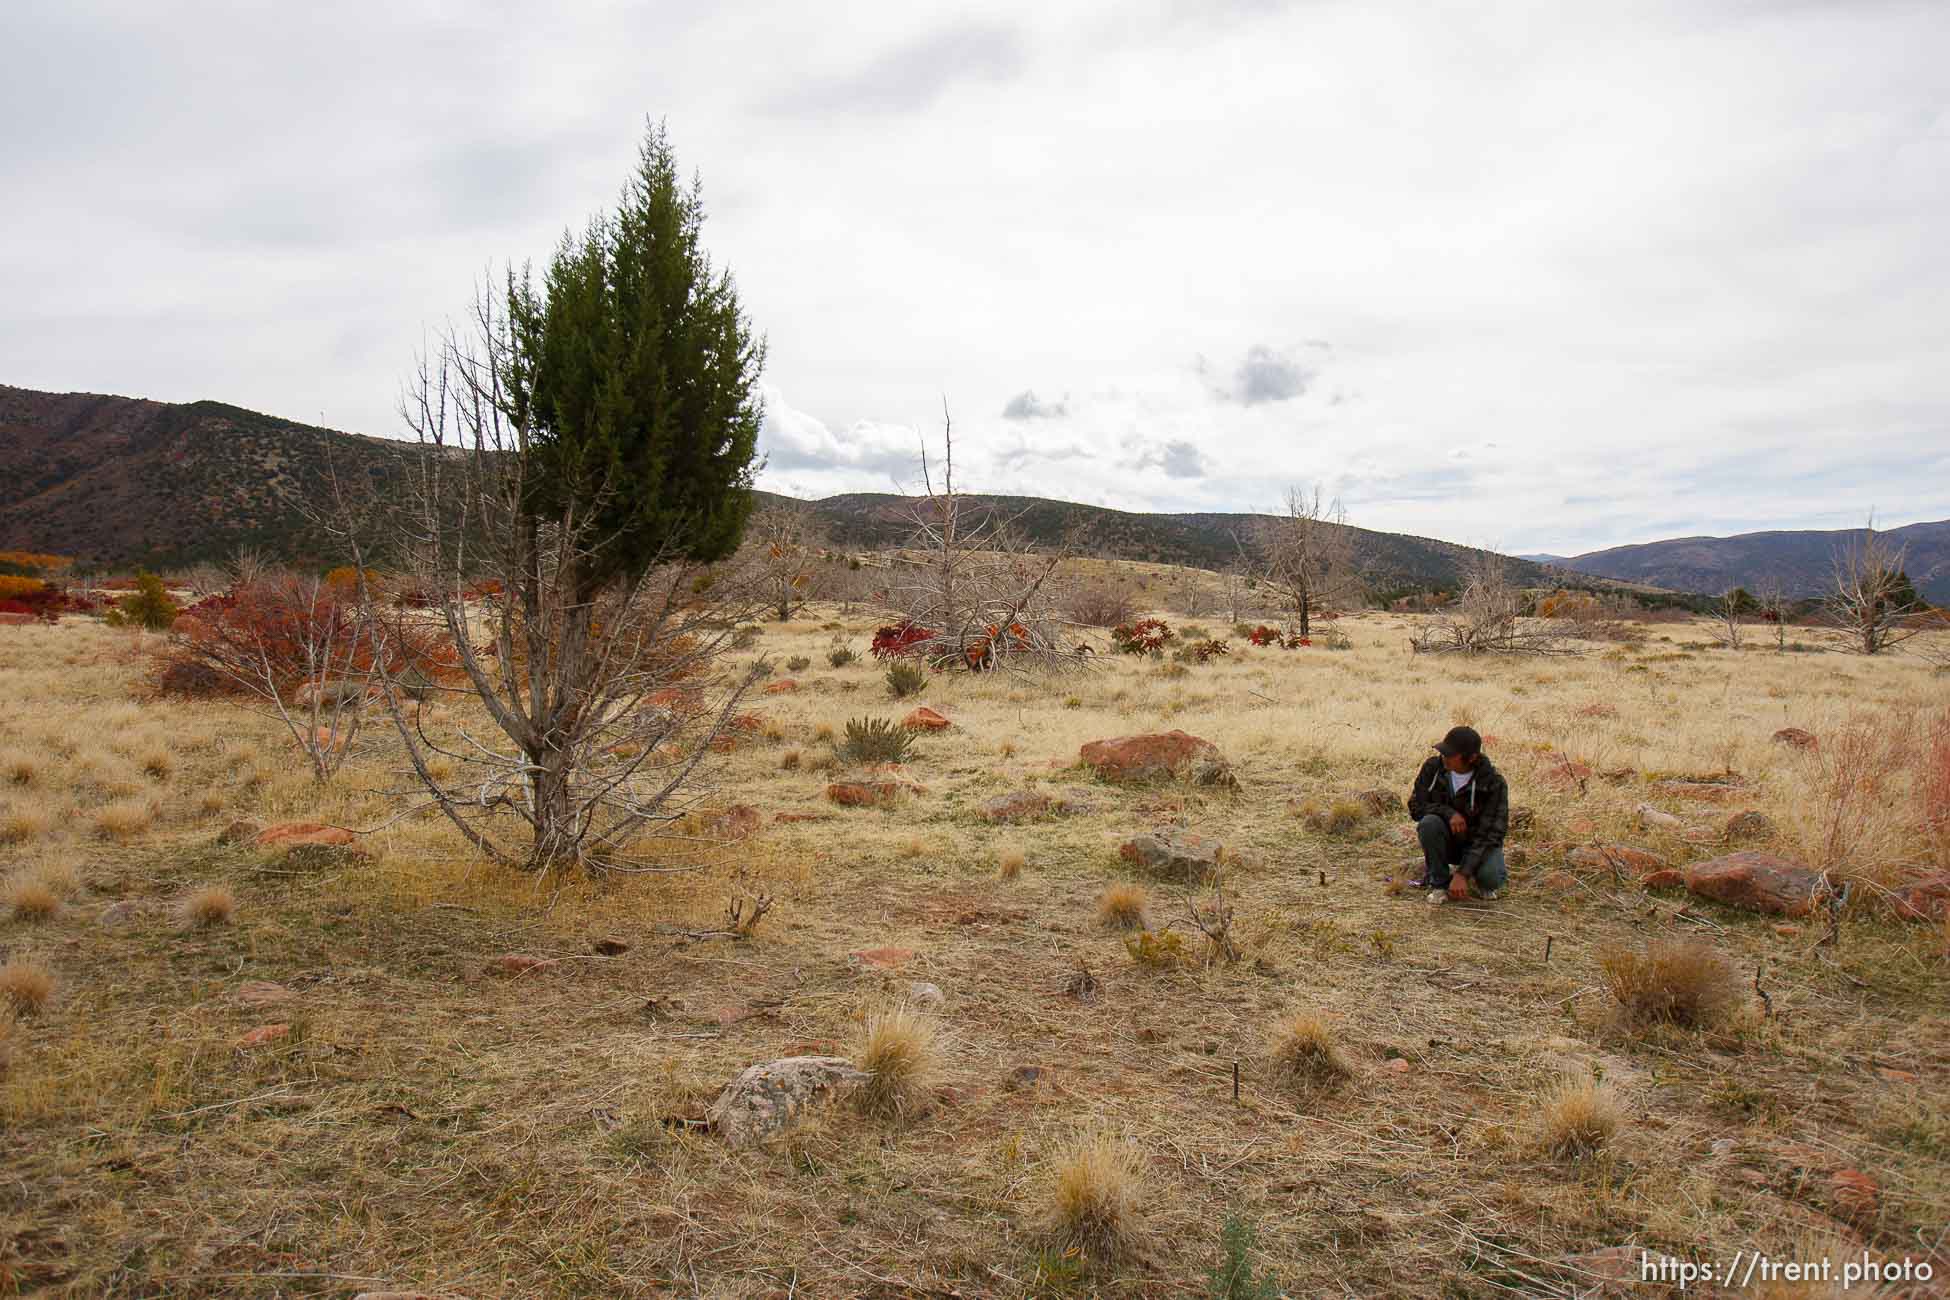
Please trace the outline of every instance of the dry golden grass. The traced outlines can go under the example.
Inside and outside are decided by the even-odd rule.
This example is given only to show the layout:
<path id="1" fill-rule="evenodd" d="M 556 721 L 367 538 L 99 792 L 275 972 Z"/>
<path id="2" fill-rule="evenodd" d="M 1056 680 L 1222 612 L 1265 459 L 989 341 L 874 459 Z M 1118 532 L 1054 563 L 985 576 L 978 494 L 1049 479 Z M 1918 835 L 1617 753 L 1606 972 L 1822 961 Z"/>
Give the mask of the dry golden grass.
<path id="1" fill-rule="evenodd" d="M 137 754 L 136 759 L 142 771 L 147 775 L 158 780 L 167 780 L 177 768 L 177 762 L 175 754 L 165 746 L 152 745 L 144 748 Z"/>
<path id="2" fill-rule="evenodd" d="M 856 1094 L 860 1108 L 870 1115 L 905 1120 L 925 1113 L 930 1101 L 930 1091 L 939 1071 L 938 1024 L 932 1017 L 903 1003 L 868 1015 L 853 1054 L 854 1064 L 869 1075 Z"/>
<path id="3" fill-rule="evenodd" d="M 205 928 L 231 923 L 236 911 L 237 903 L 233 891 L 225 885 L 200 887 L 185 898 L 179 906 L 179 918 L 186 927 Z"/>
<path id="4" fill-rule="evenodd" d="M 1106 887 L 1098 898 L 1098 920 L 1104 927 L 1123 930 L 1142 930 L 1148 928 L 1146 913 L 1149 898 L 1148 891 L 1141 885 L 1131 882 L 1116 882 Z"/>
<path id="5" fill-rule="evenodd" d="M 139 798 L 124 798 L 95 810 L 91 820 L 97 834 L 102 838 L 126 841 L 146 831 L 154 821 L 157 811 L 153 803 Z"/>
<path id="6" fill-rule="evenodd" d="M 16 1055 L 16 1038 L 18 1037 L 16 1016 L 11 1006 L 0 1006 L 0 1078 L 4 1078 L 12 1066 Z"/>
<path id="7" fill-rule="evenodd" d="M 1353 1071 L 1338 1046 L 1335 1030 L 1328 1020 L 1313 1011 L 1294 1011 L 1281 1018 L 1270 1032 L 1267 1050 L 1276 1077 L 1289 1086 L 1314 1087 L 1330 1086 L 1350 1076 Z"/>
<path id="8" fill-rule="evenodd" d="M 0 899 L 15 920 L 29 923 L 50 921 L 60 914 L 62 904 L 61 896 L 39 875 L 23 872 L 8 880 L 0 894 Z"/>
<path id="9" fill-rule="evenodd" d="M 0 809 L 0 843 L 19 844 L 39 839 L 47 835 L 52 825 L 52 818 L 44 809 L 36 807 L 9 806 Z"/>
<path id="10" fill-rule="evenodd" d="M 1055 1155 L 1044 1191 L 1042 1211 L 1049 1232 L 1060 1249 L 1075 1252 L 1094 1265 L 1112 1264 L 1130 1255 L 1143 1229 L 1144 1181 L 1142 1159 L 1134 1146 L 1105 1132 L 1077 1138 Z"/>
<path id="11" fill-rule="evenodd" d="M 999 877 L 1005 881 L 1014 881 L 1019 879 L 1026 864 L 1026 854 L 1020 847 L 1008 846 L 997 851 L 997 868 Z"/>
<path id="12" fill-rule="evenodd" d="M 27 958 L 13 958 L 0 967 L 0 1000 L 10 1005 L 18 1015 L 37 1015 L 45 1008 L 55 988 L 54 976 L 43 964 Z"/>
<path id="13" fill-rule="evenodd" d="M 1538 1119 L 1538 1141 L 1543 1150 L 1553 1155 L 1577 1158 L 1595 1154 L 1609 1145 L 1623 1122 L 1623 1109 L 1614 1091 L 1594 1078 L 1565 1080 L 1545 1097 Z"/>
<path id="14" fill-rule="evenodd" d="M 1717 1022 L 1733 1007 L 1740 993 L 1737 979 L 1724 957 L 1696 939 L 1654 940 L 1641 951 L 1619 946 L 1603 948 L 1597 956 L 1601 978 L 1628 1024 L 1642 1025 L 1665 1023 L 1687 1028 L 1704 1028 Z"/>
<path id="15" fill-rule="evenodd" d="M 32 753 L 24 749 L 10 748 L 0 752 L 0 785 L 31 786 L 43 773 L 45 764 Z"/>

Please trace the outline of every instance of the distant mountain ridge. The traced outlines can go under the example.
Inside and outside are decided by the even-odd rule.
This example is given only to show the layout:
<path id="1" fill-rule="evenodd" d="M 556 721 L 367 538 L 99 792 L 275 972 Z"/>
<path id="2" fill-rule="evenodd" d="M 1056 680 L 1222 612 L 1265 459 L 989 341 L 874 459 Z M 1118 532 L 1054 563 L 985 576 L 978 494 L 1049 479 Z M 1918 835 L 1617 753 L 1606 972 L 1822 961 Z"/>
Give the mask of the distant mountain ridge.
<path id="1" fill-rule="evenodd" d="M 96 394 L 54 394 L 0 385 L 0 449 L 10 473 L 0 476 L 0 548 L 47 551 L 74 556 L 85 565 L 171 567 L 231 557 L 241 546 L 304 565 L 340 564 L 345 556 L 307 511 L 329 501 L 331 478 L 383 488 L 422 454 L 414 444 L 310 426 L 214 401 L 179 404 Z M 1240 560 L 1240 544 L 1266 515 L 1212 513 L 1135 513 L 1037 497 L 973 496 L 1008 516 L 1025 541 L 1040 548 L 1073 545 L 1084 554 L 1218 569 Z M 1456 587 L 1472 548 L 1438 540 L 1350 527 L 1356 563 L 1375 591 Z M 904 543 L 910 535 L 908 498 L 856 492 L 809 503 L 827 535 L 837 544 L 865 549 Z M 1507 567 L 1512 582 L 1533 587 L 1562 585 L 1570 572 L 1512 558 Z M 1611 585 L 1610 577 L 1590 577 L 1591 585 Z"/>
<path id="2" fill-rule="evenodd" d="M 1862 528 L 1839 530 L 1774 530 L 1719 537 L 1687 537 L 1605 549 L 1557 561 L 1563 567 L 1586 574 L 1654 585 L 1673 590 L 1717 594 L 1738 585 L 1751 591 L 1777 580 L 1790 597 L 1818 596 L 1831 587 L 1836 557 L 1865 534 Z M 1905 569 L 1919 594 L 1937 605 L 1950 605 L 1950 519 L 1876 530 L 1879 537 L 1905 552 Z"/>

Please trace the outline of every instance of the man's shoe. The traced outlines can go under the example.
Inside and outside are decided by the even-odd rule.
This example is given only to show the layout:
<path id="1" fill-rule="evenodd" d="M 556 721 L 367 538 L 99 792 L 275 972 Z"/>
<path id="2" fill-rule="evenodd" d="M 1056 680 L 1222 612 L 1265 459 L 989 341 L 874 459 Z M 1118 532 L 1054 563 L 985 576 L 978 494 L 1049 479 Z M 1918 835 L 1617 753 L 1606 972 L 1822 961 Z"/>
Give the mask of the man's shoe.
<path id="1" fill-rule="evenodd" d="M 1492 889 L 1483 892 L 1478 896 L 1485 901 L 1497 901 L 1500 896 L 1500 890 Z"/>
<path id="2" fill-rule="evenodd" d="M 1432 890 L 1428 895 L 1428 901 L 1430 905 L 1435 906 L 1443 905 L 1449 901 L 1447 890 Z"/>

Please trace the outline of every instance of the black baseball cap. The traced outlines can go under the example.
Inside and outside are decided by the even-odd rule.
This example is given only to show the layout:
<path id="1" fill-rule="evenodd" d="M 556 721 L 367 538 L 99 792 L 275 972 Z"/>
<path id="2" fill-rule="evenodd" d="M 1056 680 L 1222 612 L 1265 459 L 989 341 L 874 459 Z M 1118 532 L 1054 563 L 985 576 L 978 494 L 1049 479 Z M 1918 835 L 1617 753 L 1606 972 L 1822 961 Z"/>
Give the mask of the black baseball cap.
<path id="1" fill-rule="evenodd" d="M 1466 726 L 1458 726 L 1451 729 L 1440 742 L 1436 743 L 1434 747 L 1441 755 L 1470 757 L 1481 753 L 1482 741 L 1480 734 L 1473 728 Z"/>

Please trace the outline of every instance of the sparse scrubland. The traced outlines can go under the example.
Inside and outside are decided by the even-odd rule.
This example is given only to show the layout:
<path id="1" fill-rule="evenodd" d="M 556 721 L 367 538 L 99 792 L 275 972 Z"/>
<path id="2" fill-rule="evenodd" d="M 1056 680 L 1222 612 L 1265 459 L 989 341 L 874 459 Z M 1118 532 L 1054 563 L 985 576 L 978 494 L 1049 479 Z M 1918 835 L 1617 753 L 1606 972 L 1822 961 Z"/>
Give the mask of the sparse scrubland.
<path id="1" fill-rule="evenodd" d="M 1715 649 L 1705 623 L 1665 622 L 1552 659 L 1409 654 L 1422 615 L 1367 613 L 1328 620 L 1352 647 L 1257 645 L 1242 633 L 1202 662 L 1110 653 L 1050 673 L 928 673 L 922 698 L 940 718 L 897 738 L 852 722 L 907 713 L 868 647 L 879 620 L 817 601 L 766 627 L 714 672 L 791 662 L 793 688 L 746 698 L 755 722 L 719 738 L 668 836 L 640 847 L 665 871 L 599 876 L 486 863 L 434 809 L 408 814 L 397 729 L 375 712 L 326 781 L 280 723 L 227 702 L 158 696 L 157 635 L 86 620 L 0 628 L 0 899 L 0 1294 L 291 1296 L 413 1289 L 463 1296 L 1203 1295 L 1287 1292 L 1294 1295 L 1582 1295 L 1638 1273 L 1638 1249 L 1725 1263 L 1738 1251 L 1950 1261 L 1950 928 L 1899 916 L 1906 886 L 1950 871 L 1950 683 L 1919 658 Z M 1511 886 L 1498 903 L 1441 905 L 1389 887 L 1415 852 L 1399 797 L 1434 736 L 1469 722 L 1514 788 Z M 747 1066 L 790 1056 L 845 1057 L 868 1081 L 773 1141 L 731 1150 L 704 1122 L 714 1097 Z M 1694 897 L 1671 873 L 1739 849 L 1777 854 L 1849 888 L 1806 915 L 1767 915 Z M 1086 741 L 1177 729 L 1213 742 L 1237 781 L 1120 786 L 1077 763 Z M 1222 882 L 1224 894 L 1119 855 L 1140 831 Z M 436 738 L 478 726 L 463 696 L 437 695 L 413 715 Z M 828 798 L 836 781 L 868 792 L 858 807 Z"/>

